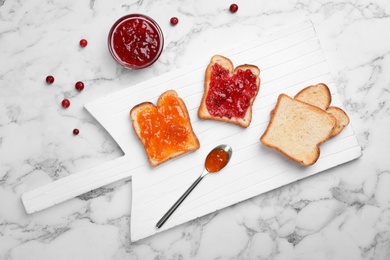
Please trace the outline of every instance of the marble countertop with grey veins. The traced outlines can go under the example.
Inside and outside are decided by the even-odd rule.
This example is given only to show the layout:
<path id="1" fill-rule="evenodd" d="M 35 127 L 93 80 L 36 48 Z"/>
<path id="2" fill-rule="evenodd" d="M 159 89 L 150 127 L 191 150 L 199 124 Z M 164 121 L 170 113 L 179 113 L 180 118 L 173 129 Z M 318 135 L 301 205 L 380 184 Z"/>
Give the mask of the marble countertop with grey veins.
<path id="1" fill-rule="evenodd" d="M 386 0 L 362 1 L 293 1 L 238 0 L 239 11 L 232 13 L 228 9 L 232 1 L 117 1 L 43 1 L 20 1 L 0 0 L 0 259 L 140 259 L 390 259 L 390 68 L 390 5 Z M 132 186 L 131 178 L 122 180 L 89 192 L 51 208 L 29 215 L 25 212 L 20 195 L 42 185 L 122 156 L 122 151 L 106 131 L 84 108 L 84 104 L 132 85 L 179 68 L 202 62 L 222 49 L 229 49 L 256 37 L 267 30 L 300 22 L 303 18 L 311 20 L 315 27 L 334 80 L 363 152 L 363 157 L 316 175 L 274 190 L 136 242 L 130 242 L 130 229 Z M 127 71 L 115 63 L 107 49 L 107 32 L 115 20 L 128 13 L 142 13 L 153 17 L 160 25 L 164 33 L 165 43 L 163 54 L 153 66 L 141 71 Z M 86 84 L 82 92 L 74 91 L 74 83 L 80 80 Z M 72 101 L 69 109 L 63 109 L 60 104 L 65 97 Z M 46 75 L 54 75 L 55 81 L 51 86 L 45 83 Z M 179 17 L 179 22 L 175 27 L 169 24 L 170 17 Z M 80 48 L 79 39 L 88 39 L 88 47 Z M 75 136 L 71 133 L 74 128 L 80 129 L 80 134 Z"/>

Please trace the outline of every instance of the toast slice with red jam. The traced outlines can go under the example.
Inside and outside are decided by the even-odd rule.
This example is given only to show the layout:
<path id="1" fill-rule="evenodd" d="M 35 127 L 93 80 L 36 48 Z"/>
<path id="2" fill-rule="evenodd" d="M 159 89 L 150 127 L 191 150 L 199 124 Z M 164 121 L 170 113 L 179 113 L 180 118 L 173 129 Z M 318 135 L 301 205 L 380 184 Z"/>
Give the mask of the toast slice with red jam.
<path id="1" fill-rule="evenodd" d="M 260 69 L 256 66 L 247 64 L 238 66 L 234 68 L 233 63 L 226 57 L 220 55 L 216 55 L 212 57 L 206 70 L 205 77 L 204 92 L 200 106 L 198 110 L 198 118 L 216 120 L 236 124 L 245 128 L 250 125 L 252 118 L 252 106 L 259 91 L 260 87 Z"/>

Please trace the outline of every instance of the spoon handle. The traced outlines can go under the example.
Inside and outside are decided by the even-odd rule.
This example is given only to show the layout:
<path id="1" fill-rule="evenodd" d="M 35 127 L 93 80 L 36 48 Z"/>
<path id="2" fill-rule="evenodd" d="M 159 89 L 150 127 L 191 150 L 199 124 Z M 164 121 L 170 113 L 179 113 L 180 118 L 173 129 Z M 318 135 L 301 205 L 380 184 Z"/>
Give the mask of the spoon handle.
<path id="1" fill-rule="evenodd" d="M 167 220 L 178 207 L 185 199 L 191 192 L 199 183 L 203 178 L 205 175 L 202 174 L 202 175 L 198 177 L 195 181 L 186 191 L 166 213 L 158 222 L 156 225 L 157 228 L 160 228 Z"/>

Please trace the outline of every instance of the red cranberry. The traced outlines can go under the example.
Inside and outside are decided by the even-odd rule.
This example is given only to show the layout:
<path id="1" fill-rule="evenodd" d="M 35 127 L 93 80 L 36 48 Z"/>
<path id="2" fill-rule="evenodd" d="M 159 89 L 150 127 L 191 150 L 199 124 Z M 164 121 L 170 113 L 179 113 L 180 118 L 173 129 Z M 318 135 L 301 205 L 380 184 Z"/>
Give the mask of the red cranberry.
<path id="1" fill-rule="evenodd" d="M 62 107 L 64 108 L 68 108 L 70 105 L 70 101 L 68 99 L 64 99 L 62 102 Z"/>
<path id="2" fill-rule="evenodd" d="M 78 91 L 82 91 L 84 88 L 84 83 L 80 81 L 78 81 L 77 83 L 76 81 L 75 87 Z"/>
<path id="3" fill-rule="evenodd" d="M 54 81 L 54 77 L 50 75 L 46 77 L 46 81 L 48 84 L 52 84 Z"/>
<path id="4" fill-rule="evenodd" d="M 177 17 L 172 17 L 170 20 L 171 25 L 177 25 L 179 21 Z"/>
<path id="5" fill-rule="evenodd" d="M 231 4 L 229 9 L 230 9 L 231 12 L 234 13 L 238 11 L 238 5 L 236 4 Z"/>
<path id="6" fill-rule="evenodd" d="M 74 136 L 75 135 L 78 135 L 79 133 L 79 129 L 75 128 L 73 131 Z"/>
<path id="7" fill-rule="evenodd" d="M 86 39 L 81 39 L 79 45 L 80 43 L 80 46 L 84 48 L 85 47 L 86 47 L 88 43 Z"/>

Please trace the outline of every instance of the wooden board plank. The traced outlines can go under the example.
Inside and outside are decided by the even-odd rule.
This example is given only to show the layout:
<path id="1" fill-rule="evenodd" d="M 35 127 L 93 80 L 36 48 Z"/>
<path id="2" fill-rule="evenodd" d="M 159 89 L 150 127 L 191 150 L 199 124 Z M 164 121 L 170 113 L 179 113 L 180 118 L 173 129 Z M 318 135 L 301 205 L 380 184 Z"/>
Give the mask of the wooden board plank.
<path id="1" fill-rule="evenodd" d="M 244 129 L 234 125 L 208 120 L 200 120 L 196 114 L 203 92 L 204 74 L 207 64 L 191 68 L 186 68 L 163 75 L 130 87 L 109 96 L 86 105 L 86 107 L 109 132 L 125 152 L 125 156 L 131 162 L 133 192 L 132 201 L 131 230 L 131 241 L 138 240 L 268 191 L 307 177 L 349 161 L 361 156 L 361 149 L 350 124 L 341 134 L 321 146 L 321 157 L 315 165 L 305 168 L 276 152 L 260 144 L 259 139 L 268 124 L 269 114 L 273 108 L 280 93 L 285 93 L 292 96 L 304 87 L 321 82 L 326 83 L 330 88 L 335 105 L 342 106 L 337 89 L 332 80 L 329 69 L 314 28 L 311 22 L 304 22 L 289 28 L 280 30 L 222 54 L 230 58 L 236 66 L 247 62 L 256 65 L 261 69 L 261 89 L 253 107 L 253 119 L 249 128 Z M 148 166 L 147 159 L 141 145 L 132 131 L 128 111 L 135 105 L 144 101 L 156 102 L 159 95 L 169 89 L 175 89 L 188 107 L 194 130 L 200 140 L 201 148 L 197 151 L 172 160 L 154 169 Z M 164 225 L 160 230 L 154 226 L 160 218 L 202 172 L 205 157 L 212 148 L 223 143 L 231 145 L 234 150 L 232 160 L 223 172 L 207 176 Z"/>

